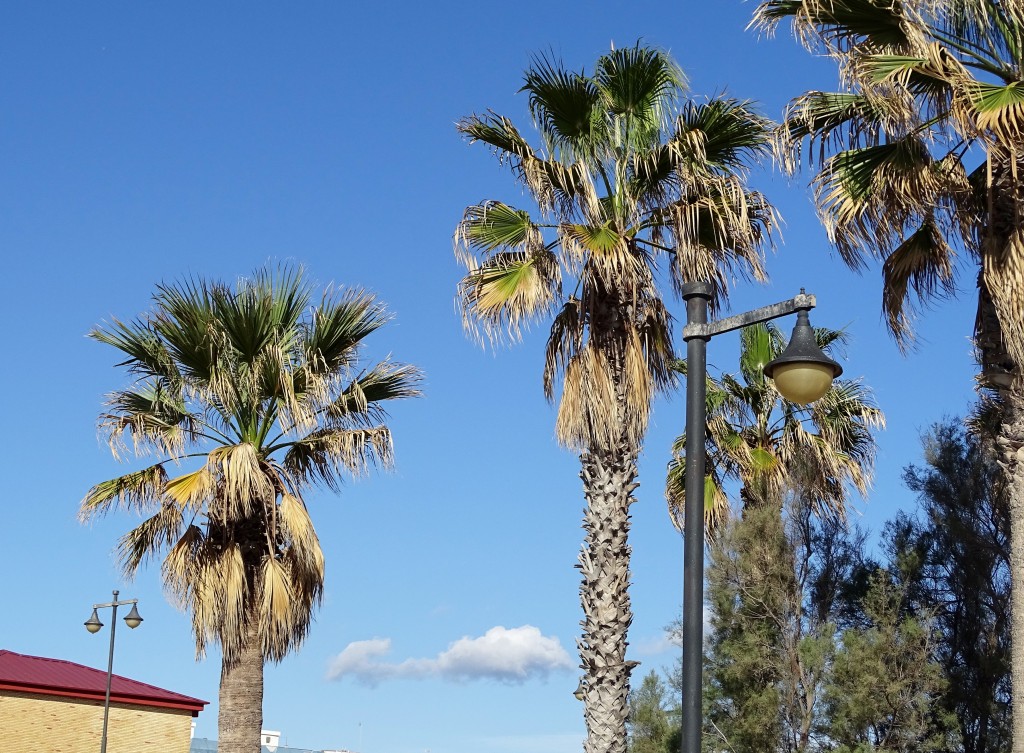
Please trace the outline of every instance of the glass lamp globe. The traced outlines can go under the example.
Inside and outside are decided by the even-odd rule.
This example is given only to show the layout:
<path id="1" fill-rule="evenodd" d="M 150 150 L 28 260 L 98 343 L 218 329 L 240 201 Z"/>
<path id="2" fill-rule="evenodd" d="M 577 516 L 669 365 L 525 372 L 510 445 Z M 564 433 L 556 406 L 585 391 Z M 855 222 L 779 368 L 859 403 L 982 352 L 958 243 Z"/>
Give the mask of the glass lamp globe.
<path id="1" fill-rule="evenodd" d="M 800 310 L 790 341 L 783 353 L 764 367 L 764 374 L 772 379 L 779 392 L 786 400 L 801 405 L 813 402 L 828 392 L 834 379 L 842 374 L 842 367 L 823 353 L 819 348 L 806 310 Z"/>

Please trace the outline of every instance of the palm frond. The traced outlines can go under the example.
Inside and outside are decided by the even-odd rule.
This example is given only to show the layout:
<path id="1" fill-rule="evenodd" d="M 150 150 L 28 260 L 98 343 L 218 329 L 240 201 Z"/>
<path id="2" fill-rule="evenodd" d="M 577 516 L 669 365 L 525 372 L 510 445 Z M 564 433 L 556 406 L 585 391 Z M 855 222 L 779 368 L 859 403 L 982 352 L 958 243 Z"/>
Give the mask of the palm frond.
<path id="1" fill-rule="evenodd" d="M 571 296 L 553 320 L 550 330 L 546 348 L 543 377 L 544 396 L 551 402 L 554 398 L 554 387 L 556 376 L 565 372 L 568 364 L 579 352 L 583 346 L 585 329 L 580 300 Z"/>
<path id="2" fill-rule="evenodd" d="M 480 141 L 492 146 L 501 163 L 509 163 L 515 175 L 531 192 L 543 212 L 549 212 L 556 208 L 567 213 L 573 211 L 577 204 L 584 209 L 591 208 L 591 214 L 597 202 L 588 168 L 583 162 L 565 164 L 539 155 L 520 134 L 509 119 L 492 112 L 482 116 L 473 115 L 460 121 L 456 128 L 473 142 Z"/>
<path id="3" fill-rule="evenodd" d="M 172 503 L 164 503 L 155 514 L 120 538 L 117 548 L 121 567 L 124 573 L 129 577 L 133 576 L 141 565 L 174 545 L 181 535 L 181 529 L 184 522 L 181 507 Z"/>
<path id="4" fill-rule="evenodd" d="M 901 349 L 907 349 L 912 341 L 912 326 L 910 292 L 921 302 L 940 296 L 952 296 L 956 292 L 954 272 L 955 253 L 949 246 L 944 232 L 932 220 L 926 220 L 887 257 L 883 265 L 883 311 L 887 323 Z"/>
<path id="5" fill-rule="evenodd" d="M 212 518 L 225 524 L 232 524 L 245 521 L 258 511 L 266 508 L 275 498 L 276 492 L 262 465 L 257 450 L 251 443 L 243 442 L 236 445 L 217 447 L 208 454 L 206 468 L 209 475 L 216 479 L 217 491 L 209 506 L 209 511 Z"/>
<path id="6" fill-rule="evenodd" d="M 186 509 L 197 509 L 203 505 L 212 501 L 218 491 L 218 477 L 207 465 L 195 471 L 183 474 L 167 481 L 164 485 L 164 494 L 177 505 Z"/>
<path id="7" fill-rule="evenodd" d="M 343 471 L 355 477 L 364 473 L 371 467 L 389 467 L 393 460 L 393 451 L 390 431 L 385 427 L 324 429 L 319 430 L 291 444 L 284 458 L 283 465 L 288 472 L 303 482 L 320 482 L 334 491 L 340 487 Z"/>
<path id="8" fill-rule="evenodd" d="M 259 600 L 259 634 L 262 639 L 264 656 L 276 661 L 282 659 L 293 645 L 299 642 L 305 631 L 296 636 L 295 615 L 289 569 L 285 561 L 268 556 L 263 559 L 261 576 L 257 588 L 257 596 Z"/>
<path id="9" fill-rule="evenodd" d="M 592 150 L 601 140 L 600 135 L 604 126 L 600 94 L 594 83 L 585 75 L 566 70 L 560 61 L 542 55 L 535 58 L 524 76 L 524 82 L 520 91 L 528 92 L 530 113 L 549 149 L 556 155 L 565 157 L 567 161 Z"/>
<path id="10" fill-rule="evenodd" d="M 115 319 L 106 328 L 98 327 L 89 332 L 89 337 L 99 342 L 115 347 L 129 358 L 117 365 L 127 367 L 130 373 L 146 378 L 154 377 L 165 380 L 170 384 L 179 387 L 182 381 L 181 373 L 166 347 L 150 323 L 144 321 L 127 323 Z"/>
<path id="11" fill-rule="evenodd" d="M 631 152 L 645 149 L 657 142 L 663 129 L 667 125 L 672 107 L 685 89 L 685 77 L 682 72 L 667 54 L 657 49 L 642 47 L 639 43 L 634 46 L 614 49 L 598 59 L 593 80 L 601 95 L 602 103 L 613 129 L 612 139 L 619 149 Z"/>
<path id="12" fill-rule="evenodd" d="M 830 235 L 845 262 L 854 269 L 862 268 L 864 255 L 884 255 L 905 225 L 915 217 L 919 209 L 941 193 L 945 187 L 934 167 L 934 161 L 925 144 L 917 137 L 906 137 L 889 143 L 841 152 L 829 159 L 816 182 L 817 201 Z"/>
<path id="13" fill-rule="evenodd" d="M 324 416 L 332 422 L 339 422 L 343 425 L 363 426 L 381 422 L 388 416 L 383 403 L 393 400 L 423 396 L 419 387 L 423 379 L 423 372 L 415 366 L 386 361 L 377 364 L 348 384 L 326 408 Z"/>
<path id="14" fill-rule="evenodd" d="M 844 51 L 858 45 L 880 50 L 902 47 L 909 42 L 901 3 L 873 0 L 768 0 L 757 7 L 752 25 L 772 34 L 781 22 L 788 20 L 792 22 L 794 34 L 812 52 L 822 46 L 829 50 Z"/>
<path id="15" fill-rule="evenodd" d="M 500 202 L 487 202 L 480 205 L 472 206 L 467 208 L 455 234 L 456 250 L 467 249 L 460 259 L 468 266 L 475 258 L 467 252 L 473 249 L 489 253 L 502 249 L 512 249 L 527 252 L 534 251 L 543 246 L 543 241 L 538 226 L 534 224 L 528 212 L 520 210 Z"/>
<path id="16" fill-rule="evenodd" d="M 690 101 L 684 106 L 677 125 L 676 140 L 683 140 L 683 134 L 702 133 L 703 160 L 691 163 L 688 169 L 697 171 L 710 170 L 725 174 L 741 173 L 768 155 L 773 122 L 757 113 L 752 102 L 725 97 L 717 97 L 701 103 Z"/>
<path id="17" fill-rule="evenodd" d="M 1001 85 L 976 81 L 971 85 L 970 100 L 977 127 L 983 132 L 991 132 L 997 139 L 1009 143 L 1018 143 L 1024 131 L 1024 81 L 1016 81 Z"/>
<path id="18" fill-rule="evenodd" d="M 115 504 L 139 511 L 149 510 L 160 504 L 167 476 L 162 463 L 157 463 L 146 468 L 98 483 L 90 489 L 80 504 L 78 516 L 83 522 L 98 514 L 102 515 L 110 511 Z"/>
<path id="19" fill-rule="evenodd" d="M 610 364 L 602 349 L 590 342 L 569 360 L 565 372 L 562 394 L 558 409 L 555 432 L 560 443 L 567 448 L 581 450 L 588 448 L 611 447 L 620 438 L 623 427 Z"/>
<path id="20" fill-rule="evenodd" d="M 463 324 L 471 334 L 494 343 L 506 338 L 519 339 L 524 328 L 547 314 L 556 306 L 561 294 L 561 269 L 556 256 L 545 248 L 529 253 L 514 251 L 495 254 L 478 266 L 472 267 L 459 284 L 458 299 L 463 315 Z"/>

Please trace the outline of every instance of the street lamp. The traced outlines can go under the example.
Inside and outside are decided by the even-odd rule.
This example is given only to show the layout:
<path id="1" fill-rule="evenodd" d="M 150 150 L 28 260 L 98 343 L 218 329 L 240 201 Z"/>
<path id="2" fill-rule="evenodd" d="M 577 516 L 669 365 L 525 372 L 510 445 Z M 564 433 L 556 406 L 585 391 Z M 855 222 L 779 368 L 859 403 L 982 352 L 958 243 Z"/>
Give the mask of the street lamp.
<path id="1" fill-rule="evenodd" d="M 842 373 L 842 367 L 818 349 L 807 312 L 816 305 L 815 297 L 803 291 L 793 299 L 713 322 L 708 322 L 708 308 L 712 290 L 708 283 L 687 283 L 683 287 L 687 318 L 682 337 L 687 344 L 684 545 L 682 725 L 681 753 L 701 753 L 701 735 L 704 544 L 704 488 L 705 466 L 707 342 L 715 335 L 796 313 L 798 317 L 790 342 L 782 354 L 764 367 L 764 374 L 774 380 L 776 388 L 789 401 L 803 405 L 815 401 L 827 392 L 833 380 Z"/>
<path id="2" fill-rule="evenodd" d="M 106 753 L 109 710 L 116 626 L 117 610 L 118 606 L 131 604 L 132 608 L 124 618 L 125 623 L 132 629 L 136 628 L 144 621 L 137 609 L 137 599 L 118 601 L 119 591 L 113 590 L 113 602 L 101 604 L 94 604 L 92 615 L 84 624 L 89 632 L 95 634 L 103 627 L 103 623 L 99 620 L 98 608 L 112 607 L 112 619 L 110 635 L 103 722 L 100 753 Z"/>

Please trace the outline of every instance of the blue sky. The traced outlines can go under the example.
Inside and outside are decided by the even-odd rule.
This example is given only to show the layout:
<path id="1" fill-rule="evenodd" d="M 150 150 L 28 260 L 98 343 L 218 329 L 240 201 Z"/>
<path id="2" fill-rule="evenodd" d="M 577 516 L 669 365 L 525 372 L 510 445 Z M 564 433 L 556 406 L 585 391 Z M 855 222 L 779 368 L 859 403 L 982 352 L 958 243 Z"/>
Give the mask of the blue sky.
<path id="1" fill-rule="evenodd" d="M 0 17 L 0 252 L 5 260 L 0 286 L 8 356 L 0 377 L 7 402 L 2 457 L 5 500 L 2 648 L 104 667 L 108 632 L 92 636 L 81 627 L 94 602 L 108 602 L 112 588 L 139 600 L 143 627 L 118 632 L 115 672 L 212 701 L 198 720 L 198 735 L 215 738 L 219 656 L 195 663 L 187 619 L 166 602 L 155 566 L 125 584 L 110 551 L 134 519 L 119 514 L 85 527 L 76 522 L 77 503 L 92 483 L 124 472 L 97 437 L 95 422 L 105 392 L 124 383 L 114 353 L 84 337 L 91 327 L 112 317 L 129 318 L 147 309 L 154 285 L 192 275 L 233 279 L 275 259 L 301 262 L 315 281 L 369 289 L 387 303 L 395 320 L 376 335 L 369 355 L 414 363 L 426 371 L 425 398 L 394 407 L 397 468 L 309 499 L 327 558 L 326 600 L 303 651 L 267 669 L 264 719 L 288 744 L 374 753 L 566 753 L 579 750 L 584 728 L 575 690 L 579 612 L 576 561 L 583 501 L 575 458 L 553 441 L 554 412 L 541 395 L 542 332 L 534 332 L 518 347 L 492 354 L 465 338 L 452 300 L 459 273 L 449 239 L 464 207 L 486 198 L 521 201 L 521 192 L 481 146 L 468 147 L 453 129 L 457 118 L 489 107 L 527 123 L 526 102 L 515 93 L 532 54 L 551 50 L 573 68 L 586 68 L 609 46 L 644 41 L 670 50 L 688 74 L 696 97 L 722 92 L 757 100 L 772 118 L 796 93 L 836 85 L 832 67 L 802 52 L 786 32 L 769 41 L 745 29 L 754 3 L 575 2 L 510 4 L 301 2 L 142 3 L 7 3 Z M 903 466 L 920 458 L 918 434 L 934 421 L 963 412 L 972 398 L 973 271 L 965 264 L 961 297 L 924 313 L 917 352 L 902 358 L 881 326 L 879 269 L 855 277 L 831 254 L 809 202 L 805 176 L 789 182 L 769 167 L 753 176 L 785 218 L 780 248 L 768 261 L 772 284 L 733 291 L 734 312 L 789 298 L 802 287 L 819 296 L 813 323 L 847 328 L 853 338 L 844 367 L 873 387 L 890 425 L 879 438 L 875 489 L 852 515 L 874 528 L 914 500 L 899 482 Z M 682 544 L 663 511 L 662 485 L 669 444 L 683 424 L 683 400 L 658 403 L 641 464 L 641 485 L 634 511 L 631 658 L 643 662 L 636 676 L 674 662 L 662 630 L 680 609 Z M 709 362 L 727 368 L 736 361 L 734 335 L 712 341 Z"/>

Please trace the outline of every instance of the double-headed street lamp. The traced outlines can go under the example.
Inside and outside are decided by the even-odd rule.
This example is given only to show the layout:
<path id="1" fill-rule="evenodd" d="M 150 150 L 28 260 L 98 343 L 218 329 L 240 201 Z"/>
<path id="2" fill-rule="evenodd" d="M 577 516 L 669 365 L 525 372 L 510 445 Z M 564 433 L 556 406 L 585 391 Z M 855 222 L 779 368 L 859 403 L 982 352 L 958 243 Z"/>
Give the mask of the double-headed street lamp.
<path id="1" fill-rule="evenodd" d="M 137 609 L 137 599 L 118 601 L 119 591 L 113 590 L 113 602 L 100 604 L 94 604 L 92 615 L 84 624 L 89 632 L 95 634 L 103 627 L 103 623 L 99 620 L 98 609 L 112 607 L 112 612 L 107 672 L 106 679 L 106 689 L 102 732 L 101 739 L 101 753 L 106 753 L 108 724 L 115 636 L 116 629 L 117 607 L 129 604 L 133 605 L 130 611 L 124 618 L 125 623 L 132 629 L 136 628 L 144 621 Z"/>
<path id="2" fill-rule="evenodd" d="M 704 537 L 704 501 L 706 414 L 707 341 L 715 335 L 796 313 L 798 317 L 790 342 L 781 355 L 764 367 L 765 375 L 773 379 L 780 394 L 792 403 L 807 404 L 823 396 L 842 371 L 841 366 L 823 353 L 817 345 L 807 312 L 816 305 L 815 296 L 803 293 L 790 300 L 708 323 L 708 311 L 712 290 L 707 283 L 688 283 L 683 286 L 683 298 L 686 303 L 687 322 L 682 334 L 687 345 L 684 547 L 682 718 L 681 753 L 701 753 L 702 706 Z"/>

